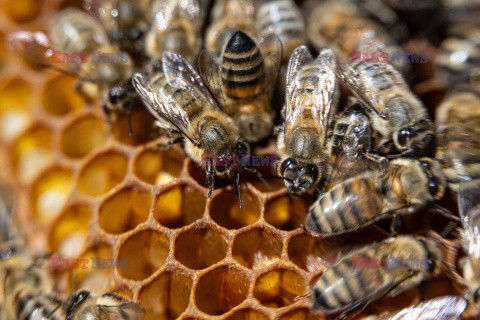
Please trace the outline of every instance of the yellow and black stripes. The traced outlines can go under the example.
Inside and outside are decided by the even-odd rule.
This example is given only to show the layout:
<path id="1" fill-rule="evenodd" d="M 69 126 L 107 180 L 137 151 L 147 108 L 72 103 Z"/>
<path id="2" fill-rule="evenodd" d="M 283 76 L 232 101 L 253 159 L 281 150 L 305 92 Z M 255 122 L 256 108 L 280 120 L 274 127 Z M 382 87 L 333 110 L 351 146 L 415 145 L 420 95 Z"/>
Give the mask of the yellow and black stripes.
<path id="1" fill-rule="evenodd" d="M 236 31 L 225 46 L 222 56 L 220 74 L 222 82 L 222 89 L 225 95 L 231 99 L 250 99 L 255 97 L 264 92 L 266 87 L 266 69 L 263 60 L 263 55 L 255 41 L 246 34 L 240 31 Z"/>
<path id="2" fill-rule="evenodd" d="M 381 199 L 373 182 L 367 178 L 355 178 L 346 181 L 336 186 L 319 198 L 310 208 L 306 223 L 308 230 L 318 234 L 338 234 L 356 229 L 360 226 L 368 224 L 378 218 L 382 213 L 384 208 Z"/>

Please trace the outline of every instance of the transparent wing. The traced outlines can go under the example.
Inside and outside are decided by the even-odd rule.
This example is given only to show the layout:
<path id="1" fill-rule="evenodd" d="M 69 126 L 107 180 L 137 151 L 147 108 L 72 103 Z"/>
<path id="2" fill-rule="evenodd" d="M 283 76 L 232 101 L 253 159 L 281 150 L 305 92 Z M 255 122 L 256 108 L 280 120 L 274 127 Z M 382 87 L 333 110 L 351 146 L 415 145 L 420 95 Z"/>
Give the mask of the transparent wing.
<path id="1" fill-rule="evenodd" d="M 463 183 L 460 185 L 458 193 L 458 207 L 463 226 L 462 237 L 463 243 L 468 254 L 477 258 L 480 258 L 480 187 L 480 180 L 472 180 L 472 181 Z"/>
<path id="2" fill-rule="evenodd" d="M 320 123 L 324 130 L 325 134 L 329 133 L 327 127 L 328 127 L 331 115 L 334 94 L 336 89 L 337 80 L 335 74 L 326 65 L 327 61 L 331 65 L 336 65 L 336 59 L 335 55 L 331 49 L 323 49 L 315 61 L 320 65 L 323 72 L 321 75 L 314 91 L 314 103 L 315 107 L 314 110 L 319 113 Z"/>
<path id="3" fill-rule="evenodd" d="M 145 317 L 146 311 L 142 308 L 136 304 L 127 302 L 119 305 L 97 305 L 99 319 L 109 319 L 114 320 L 131 319 L 140 320 Z"/>
<path id="4" fill-rule="evenodd" d="M 218 102 L 223 109 L 226 104 L 226 99 L 223 94 L 222 87 L 221 89 L 222 84 L 219 72 L 219 60 L 216 56 L 214 52 L 209 51 L 205 49 L 200 52 L 197 63 L 199 70 L 199 72 L 204 84 L 206 84 L 208 88 L 213 94 L 215 98 Z"/>
<path id="5" fill-rule="evenodd" d="M 133 84 L 136 90 L 142 99 L 148 111 L 165 126 L 169 123 L 168 127 L 164 127 L 164 129 L 169 129 L 174 128 L 178 130 L 193 143 L 197 146 L 198 142 L 197 137 L 186 112 L 173 98 L 167 95 L 161 90 L 155 91 L 147 80 L 140 73 L 135 73 L 133 77 Z"/>
<path id="6" fill-rule="evenodd" d="M 92 16 L 96 18 L 102 25 L 106 30 L 111 31 L 117 29 L 117 25 L 115 15 L 118 14 L 118 0 L 84 0 L 83 5 L 84 9 Z"/>
<path id="7" fill-rule="evenodd" d="M 264 62 L 266 69 L 267 85 L 266 94 L 268 98 L 272 97 L 274 91 L 281 65 L 283 48 L 282 43 L 278 35 L 272 33 L 264 37 L 258 42 L 258 46 L 262 52 L 262 55 L 265 57 Z"/>
<path id="8" fill-rule="evenodd" d="M 169 84 L 175 88 L 187 90 L 199 101 L 206 104 L 206 108 L 218 108 L 217 103 L 203 82 L 202 79 L 192 66 L 180 55 L 172 52 L 164 52 L 162 59 L 163 70 Z"/>
<path id="9" fill-rule="evenodd" d="M 33 63 L 64 73 L 72 75 L 86 81 L 95 82 L 88 74 L 87 68 L 80 68 L 81 64 L 79 63 L 83 57 L 72 55 L 73 63 L 63 63 L 61 53 L 58 51 L 54 50 L 50 41 L 45 33 L 38 31 L 34 32 L 24 31 L 20 31 L 7 35 L 6 42 L 9 49 L 23 58 Z"/>
<path id="10" fill-rule="evenodd" d="M 174 14 L 178 14 L 179 17 L 195 24 L 199 25 L 203 19 L 201 15 L 200 7 L 201 7 L 199 0 L 156 0 L 152 2 L 152 7 L 154 19 L 153 23 L 155 27 L 158 31 L 166 31 L 171 25 L 172 19 L 174 19 Z"/>

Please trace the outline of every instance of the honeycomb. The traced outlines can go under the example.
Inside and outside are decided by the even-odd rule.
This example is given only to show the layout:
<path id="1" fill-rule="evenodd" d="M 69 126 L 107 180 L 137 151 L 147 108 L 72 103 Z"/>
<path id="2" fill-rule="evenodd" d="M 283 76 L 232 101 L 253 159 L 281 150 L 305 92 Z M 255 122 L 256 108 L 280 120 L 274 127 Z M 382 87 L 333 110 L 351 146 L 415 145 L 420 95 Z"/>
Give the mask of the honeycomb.
<path id="1" fill-rule="evenodd" d="M 65 258 L 87 259 L 86 268 L 76 267 L 56 270 L 59 291 L 70 292 L 76 275 L 77 286 L 98 292 L 112 291 L 139 302 L 147 311 L 147 319 L 250 319 L 309 320 L 326 318 L 310 310 L 310 299 L 295 298 L 307 293 L 322 271 L 354 247 L 386 238 L 389 234 L 379 227 L 373 226 L 341 238 L 324 239 L 311 237 L 301 228 L 312 200 L 310 196 L 291 198 L 280 180 L 267 179 L 273 190 L 269 190 L 254 174 L 246 174 L 241 187 L 244 207 L 240 210 L 236 190 L 228 181 L 217 180 L 211 199 L 205 198 L 208 192 L 204 171 L 187 158 L 179 146 L 163 152 L 155 148 L 158 143 L 167 141 L 154 132 L 152 119 L 143 108 L 136 108 L 132 114 L 133 136 L 128 135 L 127 117 L 121 115 L 110 130 L 97 103 L 90 104 L 74 91 L 74 78 L 51 71 L 37 69 L 7 51 L 1 40 L 0 59 L 0 117 L 1 163 L 0 178 L 12 184 L 17 200 L 15 214 L 30 248 L 36 252 L 50 252 Z M 0 12 L 1 36 L 17 30 L 42 30 L 56 10 L 76 3 L 54 0 L 4 0 Z M 430 282 L 423 288 L 408 291 L 399 298 L 384 298 L 366 309 L 363 314 L 397 310 L 426 298 L 459 291 L 450 278 L 444 277 Z M 459 243 L 455 240 L 442 240 L 450 265 L 455 266 L 459 254 Z M 258 151 L 258 155 L 276 155 L 273 143 Z M 274 174 L 274 167 L 260 167 L 263 174 Z M 101 267 L 93 262 L 102 258 Z M 433 223 L 426 218 L 424 226 Z"/>

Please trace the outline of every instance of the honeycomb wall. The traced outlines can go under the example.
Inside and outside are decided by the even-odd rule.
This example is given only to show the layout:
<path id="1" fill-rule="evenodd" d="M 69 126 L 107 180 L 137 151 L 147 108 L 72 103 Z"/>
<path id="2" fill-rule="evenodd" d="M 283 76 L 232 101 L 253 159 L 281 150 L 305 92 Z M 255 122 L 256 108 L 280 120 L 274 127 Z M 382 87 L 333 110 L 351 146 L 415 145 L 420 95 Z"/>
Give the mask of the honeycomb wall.
<path id="1" fill-rule="evenodd" d="M 227 181 L 217 180 L 212 199 L 207 199 L 205 173 L 187 158 L 180 147 L 161 152 L 154 147 L 166 138 L 156 136 L 151 117 L 140 107 L 132 113 L 133 136 L 129 138 L 126 116 L 118 117 L 110 130 L 97 103 L 89 104 L 73 90 L 75 79 L 52 71 L 37 69 L 6 51 L 2 42 L 0 57 L 0 102 L 1 178 L 13 185 L 17 198 L 16 214 L 29 247 L 37 252 L 51 252 L 66 258 L 88 259 L 89 263 L 86 269 L 57 270 L 59 290 L 69 292 L 77 274 L 77 286 L 99 292 L 113 291 L 139 302 L 147 311 L 147 319 L 256 319 L 325 319 L 310 310 L 310 298 L 295 298 L 308 292 L 310 287 L 328 266 L 353 247 L 383 239 L 388 235 L 375 226 L 341 239 L 320 239 L 309 236 L 301 228 L 311 201 L 310 196 L 291 198 L 278 180 L 270 179 L 271 191 L 254 175 L 246 175 L 241 187 L 244 209 L 240 211 L 236 190 Z M 0 37 L 17 30 L 42 30 L 57 9 L 76 3 L 58 1 L 8 0 L 3 2 L 0 14 L 1 30 Z M 419 300 L 419 292 L 413 290 L 396 299 L 382 299 L 364 312 L 374 313 L 401 308 Z M 92 258 L 113 259 L 126 262 L 127 266 L 94 268 Z M 435 291 L 451 292 L 454 288 L 448 278 L 431 283 Z M 454 265 L 459 242 L 447 242 Z M 275 156 L 275 147 L 271 144 L 257 154 Z M 272 167 L 261 167 L 262 174 L 274 173 Z"/>

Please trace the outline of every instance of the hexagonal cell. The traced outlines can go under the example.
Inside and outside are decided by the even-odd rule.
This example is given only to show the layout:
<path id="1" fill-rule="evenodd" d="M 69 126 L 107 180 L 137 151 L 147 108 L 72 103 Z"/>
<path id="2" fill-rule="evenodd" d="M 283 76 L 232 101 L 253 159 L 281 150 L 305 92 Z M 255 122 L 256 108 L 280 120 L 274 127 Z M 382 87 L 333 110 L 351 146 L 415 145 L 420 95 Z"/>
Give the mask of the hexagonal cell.
<path id="1" fill-rule="evenodd" d="M 281 315 L 278 319 L 279 320 L 315 320 L 326 319 L 324 318 L 314 314 L 311 310 L 307 308 L 301 307 L 302 308 L 295 309 L 285 313 Z"/>
<path id="2" fill-rule="evenodd" d="M 161 224 L 169 228 L 178 228 L 192 223 L 197 220 L 202 218 L 205 210 L 206 199 L 204 194 L 198 189 L 187 184 L 178 184 L 158 194 L 155 200 L 154 207 L 154 218 Z"/>
<path id="3" fill-rule="evenodd" d="M 137 145 L 145 143 L 154 139 L 159 136 L 157 128 L 155 130 L 154 120 L 152 116 L 147 112 L 143 106 L 139 106 L 139 108 L 134 109 L 131 113 L 132 136 L 129 135 L 128 118 L 127 113 L 121 112 L 113 124 L 112 133 L 116 140 L 122 143 L 130 145 Z"/>
<path id="4" fill-rule="evenodd" d="M 5 10 L 10 18 L 17 23 L 25 23 L 30 21 L 36 18 L 40 14 L 41 10 L 41 6 L 42 2 L 37 1 L 33 0 L 8 0 L 4 2 Z"/>
<path id="5" fill-rule="evenodd" d="M 305 219 L 308 214 L 308 209 L 312 202 L 312 200 L 307 196 L 291 197 L 288 193 L 268 200 L 265 206 L 265 212 L 264 217 L 267 222 L 277 228 L 283 230 L 292 230 L 298 228 L 305 223 Z"/>
<path id="6" fill-rule="evenodd" d="M 249 308 L 244 308 L 246 309 L 240 309 L 235 311 L 231 314 L 229 316 L 225 317 L 225 320 L 269 320 L 269 317 L 263 313 L 257 310 Z"/>
<path id="7" fill-rule="evenodd" d="M 184 312 L 188 305 L 193 282 L 191 276 L 179 270 L 175 270 L 173 271 L 166 271 L 160 274 L 153 282 L 142 288 L 139 295 L 140 305 L 145 309 L 147 314 L 144 320 L 155 319 L 175 319 Z"/>
<path id="8" fill-rule="evenodd" d="M 224 190 L 212 199 L 210 210 L 210 216 L 216 223 L 228 229 L 236 229 L 255 223 L 260 218 L 261 210 L 261 203 L 258 197 L 246 188 L 242 187 L 241 194 L 243 205 L 244 208 L 240 209 L 239 200 L 236 190 Z"/>
<path id="9" fill-rule="evenodd" d="M 109 233 L 116 234 L 120 234 L 135 228 L 139 224 L 147 220 L 151 204 L 151 195 L 146 191 L 135 187 L 131 187 L 119 191 L 107 198 L 101 205 L 99 211 L 99 224 L 102 229 Z"/>
<path id="10" fill-rule="evenodd" d="M 52 138 L 52 133 L 49 128 L 41 125 L 37 125 L 30 128 L 16 140 L 11 150 L 11 155 L 12 166 L 20 182 L 24 184 L 28 184 L 43 170 L 53 161 Z"/>
<path id="11" fill-rule="evenodd" d="M 192 160 L 188 158 L 187 166 L 187 170 L 189 175 L 200 185 L 206 188 L 209 188 L 209 184 L 207 180 L 206 175 L 205 168 L 199 165 Z M 231 184 L 234 184 L 234 181 L 215 176 L 214 181 L 214 189 L 223 188 Z"/>
<path id="12" fill-rule="evenodd" d="M 75 91 L 74 87 L 77 80 L 73 77 L 61 74 L 56 76 L 48 81 L 42 94 L 42 104 L 44 109 L 50 114 L 58 116 L 63 116 L 81 108 L 85 108 L 86 104 L 85 99 Z"/>
<path id="13" fill-rule="evenodd" d="M 306 288 L 303 277 L 295 271 L 284 268 L 275 268 L 270 270 L 259 276 L 255 283 L 253 293 L 255 298 L 258 299 L 261 304 L 273 308 L 279 308 L 287 306 L 293 303 L 296 297 L 305 293 L 306 292 Z"/>
<path id="14" fill-rule="evenodd" d="M 3 81 L 0 85 L 0 127 L 1 139 L 5 141 L 9 141 L 16 137 L 28 126 L 31 121 L 30 106 L 32 98 L 31 97 L 32 90 L 31 85 L 19 78 L 14 78 Z"/>
<path id="15" fill-rule="evenodd" d="M 61 137 L 60 148 L 63 153 L 69 157 L 74 158 L 81 158 L 89 153 L 97 147 L 101 145 L 107 140 L 108 130 L 108 126 L 105 120 L 96 117 L 92 115 L 87 115 L 78 119 L 77 119 L 66 127 L 62 133 Z"/>
<path id="16" fill-rule="evenodd" d="M 110 150 L 99 155 L 85 164 L 80 173 L 78 180 L 78 188 L 80 192 L 92 196 L 99 196 L 107 192 L 121 182 L 122 182 L 127 173 L 128 163 L 128 158 L 124 155 L 116 151 Z"/>
<path id="17" fill-rule="evenodd" d="M 245 172 L 244 177 L 245 181 L 251 182 L 254 186 L 258 190 L 265 193 L 274 191 L 279 190 L 286 187 L 282 179 L 270 177 L 268 176 L 278 176 L 274 161 L 278 160 L 278 156 L 273 155 L 269 154 L 270 155 L 254 156 L 250 159 L 250 163 L 254 169 L 256 169 L 258 172 L 266 177 L 265 179 L 270 187 L 270 189 L 255 173 L 249 172 Z"/>
<path id="18" fill-rule="evenodd" d="M 279 235 L 265 228 L 254 228 L 241 233 L 236 236 L 233 242 L 232 249 L 233 258 L 240 264 L 248 268 L 258 270 L 266 267 L 280 259 L 282 252 L 283 245 L 282 244 L 282 240 Z"/>
<path id="19" fill-rule="evenodd" d="M 33 216 L 42 223 L 48 223 L 54 219 L 63 207 L 70 195 L 73 188 L 73 184 L 72 173 L 70 169 L 56 166 L 49 169 L 41 174 L 34 183 L 30 195 L 30 206 Z"/>
<path id="20" fill-rule="evenodd" d="M 50 251 L 56 253 L 60 254 L 60 256 L 70 258 L 78 256 L 80 254 L 81 244 L 83 244 L 87 236 L 90 221 L 92 214 L 91 208 L 85 204 L 76 204 L 68 207 L 58 216 L 48 234 L 48 242 Z"/>
<path id="21" fill-rule="evenodd" d="M 243 302 L 246 298 L 248 294 L 249 285 L 249 277 L 242 271 L 234 266 L 223 265 L 210 270 L 201 276 L 197 284 L 195 292 L 195 302 L 198 309 L 210 315 L 221 315 Z"/>
<path id="22" fill-rule="evenodd" d="M 171 182 L 180 176 L 183 167 L 184 157 L 181 153 L 174 149 L 166 151 L 162 151 L 150 148 L 143 151 L 134 159 L 134 174 L 141 180 L 153 185 L 162 185 Z"/>
<path id="23" fill-rule="evenodd" d="M 74 276 L 77 276 L 76 283 L 77 289 L 86 289 L 100 294 L 106 287 L 113 268 L 124 268 L 126 263 L 120 264 L 113 260 L 113 249 L 107 244 L 101 243 L 84 251 L 78 258 L 78 267 L 74 268 L 70 267 L 69 278 L 69 289 L 72 290 L 74 280 Z"/>
<path id="24" fill-rule="evenodd" d="M 128 268 L 122 269 L 118 269 L 120 275 L 125 278 L 139 281 L 147 278 L 164 265 L 169 252 L 169 240 L 163 233 L 153 230 L 142 230 L 126 239 L 120 247 L 118 257 L 120 260 L 125 258 L 128 263 Z"/>
<path id="25" fill-rule="evenodd" d="M 225 235 L 218 231 L 208 227 L 206 227 L 189 229 L 179 234 L 174 245 L 174 255 L 175 259 L 187 267 L 193 269 L 197 270 L 206 268 L 216 263 L 225 258 L 228 248 L 228 243 Z"/>

